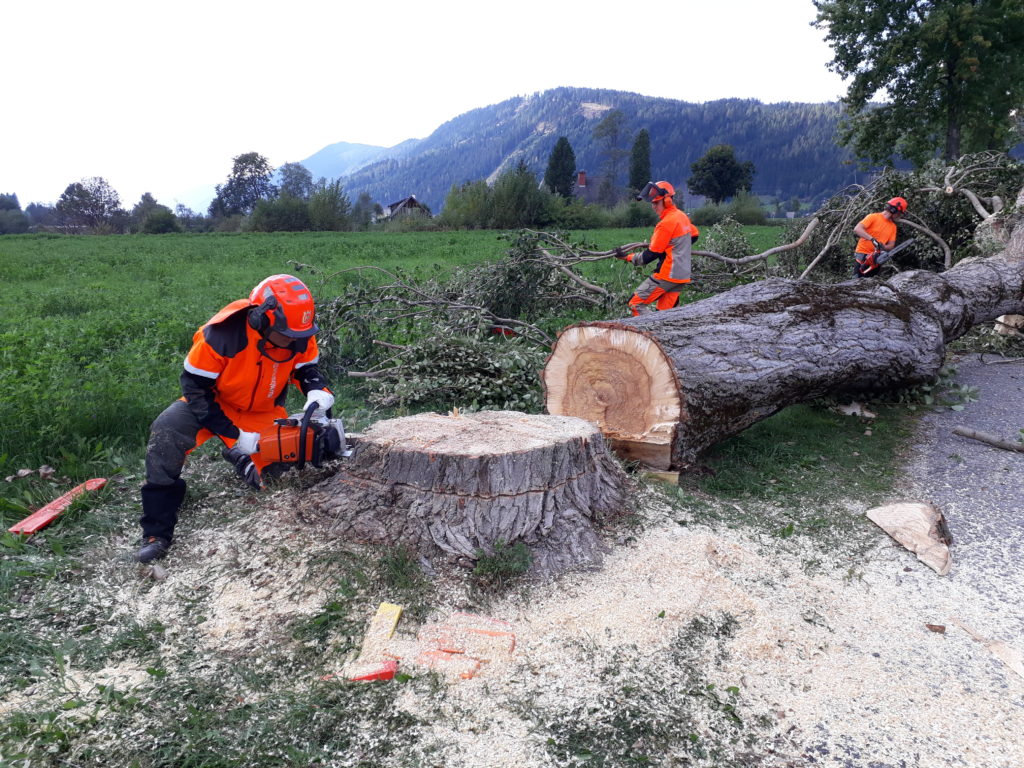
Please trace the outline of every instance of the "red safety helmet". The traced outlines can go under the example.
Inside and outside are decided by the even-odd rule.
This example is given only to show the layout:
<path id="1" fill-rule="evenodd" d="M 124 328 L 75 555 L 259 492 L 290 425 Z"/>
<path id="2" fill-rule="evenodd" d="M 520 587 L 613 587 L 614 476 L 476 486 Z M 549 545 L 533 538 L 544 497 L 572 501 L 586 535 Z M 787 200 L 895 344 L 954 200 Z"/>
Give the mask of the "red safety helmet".
<path id="1" fill-rule="evenodd" d="M 901 197 L 894 197 L 887 202 L 887 207 L 890 212 L 897 213 L 906 213 L 908 205 L 906 200 Z"/>
<path id="2" fill-rule="evenodd" d="M 668 181 L 659 181 L 657 182 L 648 182 L 642 190 L 634 197 L 638 201 L 645 200 L 652 203 L 675 195 L 675 189 Z"/>
<path id="3" fill-rule="evenodd" d="M 267 277 L 255 287 L 249 297 L 249 302 L 253 307 L 249 312 L 249 321 L 253 328 L 263 335 L 273 330 L 291 339 L 304 339 L 312 336 L 320 330 L 314 321 L 315 308 L 311 293 L 304 283 L 294 276 L 283 274 Z"/>

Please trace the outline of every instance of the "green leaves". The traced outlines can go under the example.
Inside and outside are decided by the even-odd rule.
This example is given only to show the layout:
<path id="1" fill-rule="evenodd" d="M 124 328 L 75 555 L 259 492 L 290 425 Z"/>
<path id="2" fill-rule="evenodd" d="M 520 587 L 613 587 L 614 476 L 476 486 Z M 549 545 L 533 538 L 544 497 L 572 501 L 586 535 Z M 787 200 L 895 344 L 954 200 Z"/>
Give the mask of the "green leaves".
<path id="1" fill-rule="evenodd" d="M 824 30 L 835 54 L 829 68 L 851 81 L 844 101 L 849 114 L 840 136 L 858 155 L 879 163 L 890 163 L 900 155 L 921 166 L 939 150 L 948 162 L 967 152 L 1009 148 L 1014 141 L 1014 112 L 1024 101 L 1024 9 L 1017 0 L 944 0 L 932 3 L 909 2 L 863 3 L 858 0 L 814 0 L 818 13 L 815 25 Z M 878 97 L 889 101 L 880 107 L 872 103 Z"/>

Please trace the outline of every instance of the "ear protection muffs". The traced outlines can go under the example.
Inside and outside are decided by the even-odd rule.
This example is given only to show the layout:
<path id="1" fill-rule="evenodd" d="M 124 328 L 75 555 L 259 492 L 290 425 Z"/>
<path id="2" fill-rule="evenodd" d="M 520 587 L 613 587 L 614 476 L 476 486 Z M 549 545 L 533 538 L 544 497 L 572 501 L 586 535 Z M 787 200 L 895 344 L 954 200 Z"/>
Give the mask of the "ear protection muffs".
<path id="1" fill-rule="evenodd" d="M 262 335 L 270 329 L 271 324 L 267 313 L 278 308 L 278 303 L 276 298 L 273 294 L 269 294 L 260 305 L 249 310 L 248 315 L 248 322 L 252 328 Z"/>

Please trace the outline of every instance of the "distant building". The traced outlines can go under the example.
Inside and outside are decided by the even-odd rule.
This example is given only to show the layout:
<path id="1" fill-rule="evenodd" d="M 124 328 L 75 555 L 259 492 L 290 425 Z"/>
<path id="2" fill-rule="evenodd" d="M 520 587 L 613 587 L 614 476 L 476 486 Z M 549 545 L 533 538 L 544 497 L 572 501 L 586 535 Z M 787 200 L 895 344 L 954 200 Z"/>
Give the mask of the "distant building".
<path id="1" fill-rule="evenodd" d="M 577 180 L 572 194 L 586 203 L 597 203 L 599 191 L 599 179 L 589 179 L 585 170 L 578 170 L 577 175 Z"/>
<path id="2" fill-rule="evenodd" d="M 414 194 L 408 197 L 384 207 L 382 213 L 377 216 L 377 221 L 383 221 L 397 218 L 415 216 L 423 216 L 428 218 L 432 217 L 432 213 L 428 207 L 417 200 Z"/>

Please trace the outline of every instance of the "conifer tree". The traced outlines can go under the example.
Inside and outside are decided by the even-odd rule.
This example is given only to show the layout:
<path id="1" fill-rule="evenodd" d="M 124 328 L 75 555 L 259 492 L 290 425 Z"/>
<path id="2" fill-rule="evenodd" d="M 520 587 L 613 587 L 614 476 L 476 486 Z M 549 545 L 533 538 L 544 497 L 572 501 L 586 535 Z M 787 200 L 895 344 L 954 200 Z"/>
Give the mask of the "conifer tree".
<path id="1" fill-rule="evenodd" d="M 637 191 L 643 189 L 647 182 L 652 180 L 651 173 L 650 146 L 650 135 L 645 127 L 639 131 L 634 141 L 631 151 L 629 178 L 629 185 L 632 190 Z"/>
<path id="2" fill-rule="evenodd" d="M 544 184 L 554 193 L 566 198 L 571 198 L 575 182 L 576 166 L 575 154 L 566 136 L 561 136 L 557 141 L 549 157 L 547 168 L 544 175 Z"/>

